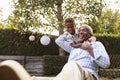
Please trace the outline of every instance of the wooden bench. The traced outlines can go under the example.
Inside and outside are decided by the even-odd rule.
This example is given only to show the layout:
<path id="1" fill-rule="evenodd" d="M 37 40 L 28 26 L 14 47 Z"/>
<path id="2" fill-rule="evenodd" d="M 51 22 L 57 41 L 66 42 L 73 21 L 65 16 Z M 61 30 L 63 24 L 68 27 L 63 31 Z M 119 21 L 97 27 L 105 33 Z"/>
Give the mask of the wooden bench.
<path id="1" fill-rule="evenodd" d="M 42 56 L 26 56 L 25 63 L 25 67 L 28 72 L 32 75 L 38 76 L 42 76 L 44 72 L 43 69 L 43 60 Z"/>
<path id="2" fill-rule="evenodd" d="M 5 60 L 13 60 L 17 61 L 22 65 L 24 65 L 24 58 L 25 60 L 24 56 L 14 56 L 4 55 L 0 55 L 0 62 L 4 61 Z"/>
<path id="3" fill-rule="evenodd" d="M 19 62 L 31 75 L 39 76 L 43 75 L 43 60 L 42 56 L 14 56 L 4 55 L 0 55 L 0 62 L 7 60 L 14 60 Z"/>

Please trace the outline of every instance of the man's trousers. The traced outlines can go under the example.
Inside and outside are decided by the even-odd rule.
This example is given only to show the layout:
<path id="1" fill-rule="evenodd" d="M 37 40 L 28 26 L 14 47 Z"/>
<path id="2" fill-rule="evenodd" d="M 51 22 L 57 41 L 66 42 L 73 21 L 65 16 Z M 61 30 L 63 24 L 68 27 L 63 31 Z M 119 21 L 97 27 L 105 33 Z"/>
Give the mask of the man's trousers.
<path id="1" fill-rule="evenodd" d="M 69 62 L 65 64 L 62 70 L 53 80 L 95 80 L 95 78 L 87 71 L 81 68 L 77 63 L 78 62 L 73 61 L 69 61 Z"/>

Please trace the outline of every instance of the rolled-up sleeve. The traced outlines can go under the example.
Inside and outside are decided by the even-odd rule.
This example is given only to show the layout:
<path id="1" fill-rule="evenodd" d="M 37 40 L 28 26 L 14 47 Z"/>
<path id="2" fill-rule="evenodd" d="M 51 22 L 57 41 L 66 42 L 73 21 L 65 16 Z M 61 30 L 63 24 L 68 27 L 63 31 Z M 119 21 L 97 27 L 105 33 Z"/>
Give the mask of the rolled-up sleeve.
<path id="1" fill-rule="evenodd" d="M 105 48 L 101 42 L 97 42 L 95 46 L 93 46 L 94 50 L 94 58 L 92 58 L 94 62 L 98 65 L 103 68 L 108 68 L 110 65 L 110 59 Z"/>
<path id="2" fill-rule="evenodd" d="M 72 49 L 73 48 L 70 44 L 66 39 L 66 35 L 64 34 L 61 35 L 55 40 L 56 44 L 67 52 L 70 53 Z"/>

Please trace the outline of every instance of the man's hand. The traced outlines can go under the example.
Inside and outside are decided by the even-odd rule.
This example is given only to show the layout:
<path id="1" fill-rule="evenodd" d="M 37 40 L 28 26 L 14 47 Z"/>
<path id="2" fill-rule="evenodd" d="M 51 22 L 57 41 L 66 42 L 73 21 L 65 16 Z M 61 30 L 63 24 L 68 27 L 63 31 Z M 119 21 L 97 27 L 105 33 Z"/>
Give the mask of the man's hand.
<path id="1" fill-rule="evenodd" d="M 84 41 L 81 46 L 82 49 L 88 50 L 91 46 L 91 45 L 89 41 Z"/>
<path id="2" fill-rule="evenodd" d="M 81 48 L 88 51 L 90 55 L 94 58 L 93 48 L 92 47 L 90 42 L 88 41 L 84 41 L 81 46 Z"/>

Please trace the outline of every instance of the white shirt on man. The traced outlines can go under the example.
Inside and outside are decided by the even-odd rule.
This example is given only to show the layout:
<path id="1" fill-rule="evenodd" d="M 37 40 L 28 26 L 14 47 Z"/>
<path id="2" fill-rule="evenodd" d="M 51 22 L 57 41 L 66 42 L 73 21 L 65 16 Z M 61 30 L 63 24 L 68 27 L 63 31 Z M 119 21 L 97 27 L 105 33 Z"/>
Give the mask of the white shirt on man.
<path id="1" fill-rule="evenodd" d="M 67 40 L 67 38 L 66 40 L 67 35 L 63 34 L 57 38 L 55 42 L 62 48 L 69 53 L 70 53 L 68 60 L 69 61 L 76 61 L 79 65 L 80 66 L 84 69 L 86 70 L 93 75 L 98 79 L 98 68 L 100 67 L 105 68 L 109 67 L 110 63 L 110 60 L 108 55 L 102 43 L 98 41 L 90 43 L 92 44 L 90 45 L 92 45 L 95 58 L 94 58 L 91 56 L 90 55 L 88 52 L 88 51 L 85 50 L 80 48 L 73 48 Z"/>

